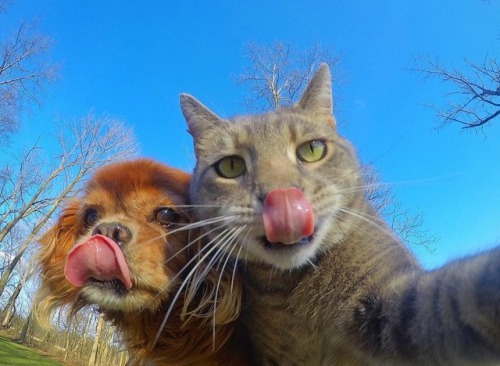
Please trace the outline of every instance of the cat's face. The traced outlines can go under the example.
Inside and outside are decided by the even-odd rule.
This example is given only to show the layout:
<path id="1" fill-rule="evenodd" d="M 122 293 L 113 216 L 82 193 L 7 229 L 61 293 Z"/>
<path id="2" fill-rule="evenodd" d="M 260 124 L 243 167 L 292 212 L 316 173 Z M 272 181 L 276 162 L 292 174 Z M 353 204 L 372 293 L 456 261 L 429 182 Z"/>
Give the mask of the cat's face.
<path id="1" fill-rule="evenodd" d="M 216 246 L 240 259 L 264 262 L 281 269 L 296 268 L 313 261 L 319 253 L 331 247 L 342 238 L 349 224 L 345 210 L 349 208 L 359 193 L 360 180 L 359 169 L 350 144 L 336 134 L 331 109 L 331 91 L 329 70 L 325 65 L 320 68 L 297 104 L 289 108 L 262 115 L 237 117 L 229 120 L 220 119 L 193 98 L 186 95 L 181 95 L 181 105 L 194 140 L 197 163 L 191 185 L 191 200 L 196 207 L 198 219 L 207 221 L 206 230 Z"/>

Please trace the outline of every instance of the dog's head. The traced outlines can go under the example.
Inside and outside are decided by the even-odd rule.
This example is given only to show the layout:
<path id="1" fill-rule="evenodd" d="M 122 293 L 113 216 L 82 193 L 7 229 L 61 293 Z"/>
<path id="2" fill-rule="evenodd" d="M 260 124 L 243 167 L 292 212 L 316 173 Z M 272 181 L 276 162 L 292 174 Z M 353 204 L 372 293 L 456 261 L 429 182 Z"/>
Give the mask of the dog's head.
<path id="1" fill-rule="evenodd" d="M 104 311 L 132 312 L 147 309 L 156 310 L 162 301 L 170 295 L 173 280 L 187 261 L 185 248 L 188 234 L 184 231 L 169 232 L 190 220 L 184 213 L 190 176 L 186 173 L 145 159 L 109 164 L 97 170 L 87 183 L 82 197 L 68 202 L 62 210 L 58 220 L 39 240 L 41 246 L 38 257 L 41 268 L 41 284 L 35 310 L 42 323 L 47 320 L 53 309 L 69 303 L 76 309 L 89 304 L 96 304 Z"/>

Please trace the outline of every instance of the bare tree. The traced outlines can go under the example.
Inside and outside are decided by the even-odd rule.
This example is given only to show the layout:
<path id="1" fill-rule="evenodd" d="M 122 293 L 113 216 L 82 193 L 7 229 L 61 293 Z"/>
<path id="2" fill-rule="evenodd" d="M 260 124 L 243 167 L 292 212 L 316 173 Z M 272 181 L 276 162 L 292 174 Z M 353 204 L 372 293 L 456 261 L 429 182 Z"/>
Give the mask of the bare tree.
<path id="1" fill-rule="evenodd" d="M 47 85 L 56 79 L 58 71 L 56 65 L 46 60 L 50 49 L 50 39 L 38 33 L 36 22 L 21 22 L 11 34 L 1 35 L 0 46 L 0 144 L 8 140 L 10 135 L 18 128 L 20 112 L 29 110 L 29 104 L 40 102 L 39 95 L 45 91 Z M 7 1 L 0 1 L 0 15 L 7 5 Z"/>
<path id="2" fill-rule="evenodd" d="M 398 237 L 404 242 L 411 246 L 416 246 L 416 245 L 424 247 L 428 252 L 433 253 L 435 249 L 434 245 L 438 239 L 438 238 L 430 233 L 429 229 L 426 229 L 424 225 L 424 217 L 420 212 L 413 213 L 402 205 L 397 199 L 393 199 L 393 201 L 382 210 L 382 216 L 386 218 L 390 226 Z"/>
<path id="3" fill-rule="evenodd" d="M 294 50 L 287 44 L 280 42 L 276 42 L 272 45 L 259 45 L 255 43 L 248 43 L 244 57 L 250 62 L 248 66 L 242 74 L 236 79 L 239 84 L 247 87 L 248 91 L 245 101 L 247 108 L 255 110 L 274 110 L 283 105 L 291 104 L 296 101 L 316 70 L 317 66 L 323 62 L 328 63 L 333 75 L 333 82 L 339 81 L 337 68 L 338 70 L 339 56 L 333 56 L 329 50 L 323 50 L 319 44 L 314 44 L 310 50 L 299 52 Z M 364 165 L 361 172 L 364 179 L 366 195 L 376 209 L 387 221 L 399 237 L 409 245 L 423 245 L 430 250 L 437 239 L 429 234 L 423 227 L 423 217 L 419 214 L 413 214 L 403 209 L 388 185 L 382 184 L 379 172 L 371 165 Z"/>
<path id="4" fill-rule="evenodd" d="M 374 209 L 378 212 L 383 212 L 387 210 L 395 200 L 394 194 L 391 190 L 389 185 L 385 185 L 381 183 L 382 181 L 380 174 L 373 165 L 361 165 L 361 171 L 364 183 L 366 183 L 364 188 L 366 197 L 371 203 Z"/>
<path id="5" fill-rule="evenodd" d="M 419 245 L 424 247 L 430 252 L 434 252 L 434 245 L 438 238 L 430 233 L 424 226 L 424 216 L 420 213 L 412 213 L 401 204 L 391 189 L 391 184 L 383 184 L 380 174 L 373 165 L 362 165 L 362 175 L 366 183 L 365 188 L 365 195 L 370 201 L 375 210 L 380 213 L 397 236 L 406 243 L 411 246 Z"/>
<path id="6" fill-rule="evenodd" d="M 30 327 L 32 327 L 33 321 L 32 312 L 30 311 L 23 326 L 19 337 L 17 340 L 17 341 L 21 343 L 25 343 Z"/>
<path id="7" fill-rule="evenodd" d="M 485 57 L 481 63 L 475 63 L 465 58 L 465 67 L 460 69 L 453 66 L 449 67 L 444 66 L 438 59 L 432 59 L 425 57 L 421 59 L 422 65 L 413 68 L 428 78 L 435 78 L 449 85 L 451 91 L 446 94 L 448 104 L 442 105 L 431 105 L 436 113 L 437 118 L 441 120 L 441 127 L 450 124 L 455 124 L 464 129 L 476 129 L 480 128 L 496 119 L 500 119 L 500 65 L 496 57 Z"/>
<path id="8" fill-rule="evenodd" d="M 289 43 L 276 42 L 271 45 L 266 44 L 262 45 L 251 42 L 246 45 L 244 56 L 249 64 L 240 75 L 235 78 L 237 83 L 248 89 L 244 103 L 247 109 L 264 111 L 271 109 L 276 109 L 281 105 L 290 104 L 296 100 L 314 74 L 315 70 L 320 63 L 326 62 L 334 73 L 334 82 L 336 78 L 340 57 L 331 54 L 329 50 L 321 48 L 320 43 L 315 43 L 310 50 L 302 51 L 295 51 Z"/>
<path id="9" fill-rule="evenodd" d="M 66 197 L 75 195 L 89 172 L 99 166 L 113 160 L 130 157 L 136 154 L 137 148 L 132 131 L 117 119 L 107 116 L 99 117 L 89 114 L 79 120 L 56 123 L 56 153 L 47 150 L 41 140 L 33 143 L 31 147 L 18 153 L 13 153 L 7 148 L 9 140 L 19 127 L 21 115 L 40 103 L 50 84 L 57 79 L 58 67 L 48 59 L 52 40 L 38 32 L 37 22 L 23 21 L 9 31 L 3 26 L 0 32 L 0 145 L 6 157 L 0 164 L 0 292 L 3 308 L 1 324 L 6 327 L 13 318 L 18 329 L 22 326 L 20 341 L 31 341 L 54 352 L 68 349 L 70 345 L 80 345 L 79 350 L 86 349 L 83 358 L 76 351 L 68 361 L 72 364 L 83 359 L 88 360 L 91 352 L 91 342 L 85 329 L 85 317 L 72 327 L 68 323 L 65 335 L 58 331 L 41 331 L 32 319 L 28 304 L 21 300 L 27 298 L 34 285 L 25 286 L 32 273 L 32 266 L 20 265 L 27 262 L 34 249 L 33 243 Z M 103 357 L 118 359 L 115 347 L 104 345 L 106 352 Z M 0 0 L 0 16 L 8 8 L 9 0 Z M 32 337 L 35 331 L 42 339 Z M 27 314 L 25 321 L 18 321 Z M 8 285 L 10 291 L 4 291 Z M 80 335 L 83 327 L 84 336 Z M 64 352 L 65 358 L 70 353 Z"/>
<path id="10" fill-rule="evenodd" d="M 81 182 L 88 173 L 95 168 L 110 161 L 130 157 L 136 153 L 136 144 L 132 132 L 119 120 L 109 117 L 98 118 L 90 114 L 80 120 L 60 124 L 57 139 L 59 147 L 59 153 L 54 158 L 55 164 L 44 164 L 38 160 L 32 160 L 24 154 L 14 175 L 6 179 L 13 188 L 0 191 L 7 195 L 0 198 L 7 209 L 2 213 L 0 224 L 0 246 L 5 237 L 18 225 L 22 223 L 29 226 L 29 233 L 19 245 L 12 259 L 0 278 L 0 296 L 3 291 L 10 276 L 27 249 L 65 198 L 74 194 L 79 187 Z M 50 166 L 49 170 L 43 170 L 43 166 Z M 28 155 L 32 153 L 36 149 L 30 149 Z"/>

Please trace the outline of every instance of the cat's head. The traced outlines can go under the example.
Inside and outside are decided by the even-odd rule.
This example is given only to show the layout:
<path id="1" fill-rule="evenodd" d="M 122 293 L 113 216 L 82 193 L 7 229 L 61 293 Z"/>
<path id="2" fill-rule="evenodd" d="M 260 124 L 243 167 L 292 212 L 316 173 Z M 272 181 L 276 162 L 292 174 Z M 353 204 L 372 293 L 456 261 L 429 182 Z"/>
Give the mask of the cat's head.
<path id="1" fill-rule="evenodd" d="M 206 222 L 206 229 L 214 247 L 241 259 L 267 263 L 282 269 L 297 268 L 312 262 L 322 252 L 332 247 L 343 238 L 350 224 L 347 211 L 359 197 L 361 181 L 358 164 L 350 144 L 336 133 L 332 109 L 331 77 L 327 64 L 322 64 L 297 103 L 266 114 L 241 116 L 225 119 L 220 118 L 191 96 L 184 94 L 180 97 L 182 110 L 193 138 L 197 160 L 190 191 L 192 203 L 196 206 L 196 217 Z"/>

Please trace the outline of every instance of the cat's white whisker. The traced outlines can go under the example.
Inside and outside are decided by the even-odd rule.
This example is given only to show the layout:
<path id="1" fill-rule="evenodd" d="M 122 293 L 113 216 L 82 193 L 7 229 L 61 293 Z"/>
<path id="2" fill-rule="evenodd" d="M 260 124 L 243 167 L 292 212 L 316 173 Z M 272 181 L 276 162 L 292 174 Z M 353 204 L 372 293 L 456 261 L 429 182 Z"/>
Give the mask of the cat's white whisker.
<path id="1" fill-rule="evenodd" d="M 197 258 L 196 256 L 189 261 L 183 268 L 187 268 L 193 261 L 198 259 L 198 261 L 190 271 L 184 280 L 181 284 L 173 298 L 171 303 L 166 313 L 157 333 L 155 337 L 154 343 L 156 343 L 161 334 L 162 329 L 164 328 L 167 321 L 172 311 L 174 306 L 183 290 L 189 282 L 194 274 L 197 270 L 212 253 L 218 249 L 218 246 L 212 245 L 201 258 Z M 219 236 L 219 234 L 208 243 L 206 245 L 210 246 L 213 242 L 218 240 Z"/>
<path id="2" fill-rule="evenodd" d="M 165 234 L 161 234 L 161 235 L 156 236 L 150 239 L 145 241 L 141 241 L 141 246 L 145 246 L 151 244 L 151 243 L 155 243 L 157 240 L 165 237 Z"/>
<path id="3" fill-rule="evenodd" d="M 318 268 L 311 259 L 307 259 L 307 262 L 315 271 L 319 269 Z"/>
<path id="4" fill-rule="evenodd" d="M 202 268 L 197 269 L 195 273 L 191 277 L 191 284 L 188 291 L 186 291 L 185 299 L 185 305 L 189 305 L 194 297 L 195 297 L 199 287 L 205 279 L 209 272 L 213 267 L 213 262 L 211 261 Z M 224 246 L 220 247 L 218 242 L 215 246 L 219 246 L 215 252 L 212 256 L 212 259 L 218 261 L 225 255 L 225 250 Z M 209 295 L 205 301 L 205 303 L 201 303 L 198 308 L 188 313 L 192 314 L 201 315 L 197 311 L 204 307 L 207 302 L 214 302 L 209 300 L 214 295 Z M 224 232 L 225 236 L 230 235 L 233 229 L 225 229 Z M 184 306 L 184 313 L 188 314 L 187 310 L 187 306 Z M 213 293 L 215 289 L 211 288 L 211 293 Z M 214 309 L 210 312 L 214 315 Z M 207 246 L 202 249 L 206 250 Z M 225 240 L 224 238 L 221 240 Z"/>
<path id="5" fill-rule="evenodd" d="M 399 241 L 400 239 L 395 236 L 389 229 L 375 222 L 375 218 L 376 219 L 380 221 L 380 218 L 376 216 L 358 212 L 345 208 L 340 207 L 342 208 L 338 208 L 338 211 L 341 212 L 354 216 L 370 224 L 376 228 L 379 229 L 393 238 Z"/>
<path id="6" fill-rule="evenodd" d="M 224 215 L 224 216 L 213 217 L 209 219 L 202 220 L 187 224 L 181 227 L 172 230 L 166 235 L 170 235 L 177 232 L 181 231 L 190 230 L 210 225 L 221 222 L 225 222 L 230 223 L 236 220 L 237 216 Z"/>
<path id="7" fill-rule="evenodd" d="M 193 258 L 193 260 L 199 260 L 199 262 L 204 262 L 208 257 L 204 255 L 200 257 L 203 252 L 207 252 L 210 253 L 214 252 L 210 260 L 203 269 L 200 276 L 198 273 L 199 269 L 191 274 L 189 279 L 192 281 L 191 290 L 193 290 L 188 292 L 189 296 L 194 296 L 201 283 L 207 274 L 211 269 L 215 260 L 223 253 L 224 244 L 221 245 L 220 242 L 224 242 L 234 228 L 227 228 L 222 231 L 213 239 L 207 243 L 203 245 L 203 246 L 198 255 Z M 189 304 L 191 297 L 186 303 Z M 194 278 L 193 276 L 196 274 Z"/>
<path id="8" fill-rule="evenodd" d="M 219 230 L 225 226 L 225 224 L 223 225 L 216 226 L 210 230 L 206 231 L 203 231 L 202 234 L 193 239 L 181 249 L 172 255 L 167 261 L 171 260 L 188 248 L 192 245 L 198 243 L 204 238 L 208 236 L 212 233 Z"/>
<path id="9" fill-rule="evenodd" d="M 187 205 L 177 205 L 174 207 L 185 208 L 218 208 L 223 207 L 219 204 L 202 204 L 204 205 L 198 204 L 191 204 Z"/>
<path id="10" fill-rule="evenodd" d="M 235 235 L 235 233 L 240 229 L 237 227 L 233 227 L 228 229 L 227 229 L 223 232 L 227 233 L 218 241 L 214 245 L 218 247 L 218 249 L 216 253 L 217 255 L 214 255 L 211 259 L 208 264 L 208 267 L 212 268 L 213 264 L 218 260 L 218 255 L 221 255 L 222 255 L 227 247 L 231 245 L 232 239 Z M 218 262 L 219 264 L 220 266 L 220 262 Z"/>
<path id="11" fill-rule="evenodd" d="M 163 291 L 163 292 L 159 292 L 156 296 L 157 297 L 161 296 L 163 293 L 164 291 L 168 291 L 171 287 L 174 282 L 183 274 L 185 270 L 189 268 L 193 263 L 197 261 L 199 256 L 195 256 L 192 258 L 186 263 L 184 265 L 170 280 L 168 285 Z M 225 232 L 222 232 L 213 239 L 206 245 L 202 246 L 202 247 L 199 254 L 201 254 L 201 252 L 209 250 L 209 244 L 213 242 L 215 239 L 215 241 Z M 182 250 L 191 245 L 196 244 L 198 243 L 197 238 L 196 239 L 188 243 Z M 141 311 L 145 309 L 146 307 L 145 305 L 141 310 Z M 177 292 L 178 292 L 182 291 L 178 289 Z M 178 254 L 179 252 L 175 253 Z"/>
<path id="12" fill-rule="evenodd" d="M 349 209 L 343 208 L 339 208 L 339 211 L 349 214 L 358 218 L 367 223 L 380 230 L 386 234 L 394 240 L 401 243 L 401 239 L 394 234 L 391 230 L 375 222 L 375 220 L 380 221 L 381 219 L 377 216 L 371 215 L 364 213 L 355 212 Z M 410 261 L 412 268 L 412 273 L 416 273 L 416 269 L 414 268 L 413 261 Z M 408 252 L 406 255 L 409 256 Z"/>
<path id="13" fill-rule="evenodd" d="M 231 282 L 231 291 L 233 290 L 237 267 L 242 250 L 244 246 L 245 245 L 242 244 L 246 242 L 251 231 L 251 227 L 250 229 L 249 227 L 245 235 L 242 241 L 241 239 L 238 243 L 235 244 L 239 246 L 239 249 L 237 255 L 236 255 L 234 260 L 234 264 Z"/>
<path id="14" fill-rule="evenodd" d="M 227 253 L 226 258 L 221 268 L 215 293 L 214 311 L 213 324 L 213 336 L 214 348 L 215 346 L 215 331 L 216 327 L 215 318 L 216 309 L 218 296 L 220 284 L 226 267 L 233 251 L 237 245 L 237 241 L 235 244 L 235 241 L 240 233 L 246 228 L 246 226 L 242 226 L 235 229 L 232 235 L 228 238 L 228 242 L 227 246 L 232 246 L 231 250 Z"/>

